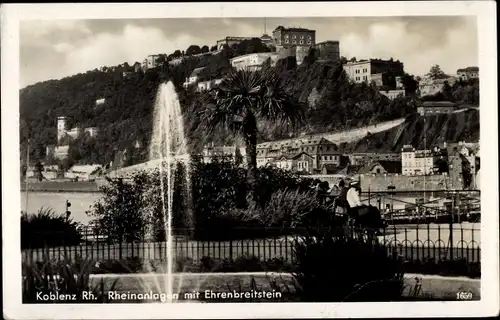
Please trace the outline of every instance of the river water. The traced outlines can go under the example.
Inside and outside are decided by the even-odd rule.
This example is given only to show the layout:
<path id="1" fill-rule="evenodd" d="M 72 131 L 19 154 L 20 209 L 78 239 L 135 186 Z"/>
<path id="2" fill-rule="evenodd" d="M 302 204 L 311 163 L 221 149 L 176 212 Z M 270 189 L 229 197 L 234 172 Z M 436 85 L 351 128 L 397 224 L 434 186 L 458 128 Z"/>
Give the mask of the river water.
<path id="1" fill-rule="evenodd" d="M 53 209 L 56 214 L 64 213 L 66 209 L 66 199 L 72 204 L 69 210 L 71 212 L 71 216 L 75 221 L 86 224 L 93 219 L 86 214 L 86 213 L 90 208 L 103 194 L 96 192 L 28 192 L 28 213 L 35 213 L 42 208 L 48 208 Z M 22 211 L 26 211 L 26 192 L 21 192 L 21 207 Z"/>

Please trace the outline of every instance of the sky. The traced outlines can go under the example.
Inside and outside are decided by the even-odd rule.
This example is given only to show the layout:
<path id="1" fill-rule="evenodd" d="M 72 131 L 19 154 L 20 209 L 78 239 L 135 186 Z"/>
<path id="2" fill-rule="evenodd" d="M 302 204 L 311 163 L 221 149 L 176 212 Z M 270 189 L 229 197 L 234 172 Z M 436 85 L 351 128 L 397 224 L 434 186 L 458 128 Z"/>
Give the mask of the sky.
<path id="1" fill-rule="evenodd" d="M 51 79 L 57 79 L 104 66 L 117 65 L 126 62 L 132 64 L 137 61 L 142 61 L 148 54 L 171 53 L 177 49 L 186 50 L 191 44 L 214 46 L 217 40 L 229 36 L 261 36 L 266 30 L 269 35 L 279 25 L 287 27 L 302 27 L 316 30 L 316 41 L 335 40 L 340 41 L 341 56 L 362 58 L 398 59 L 404 63 L 406 72 L 416 75 L 425 75 L 433 64 L 438 64 L 447 74 L 455 74 L 457 69 L 465 67 L 478 65 L 478 41 L 476 16 L 412 16 L 410 17 L 357 17 L 293 18 L 245 18 L 123 19 L 95 20 L 25 20 L 20 22 L 20 77 L 21 87 Z"/>

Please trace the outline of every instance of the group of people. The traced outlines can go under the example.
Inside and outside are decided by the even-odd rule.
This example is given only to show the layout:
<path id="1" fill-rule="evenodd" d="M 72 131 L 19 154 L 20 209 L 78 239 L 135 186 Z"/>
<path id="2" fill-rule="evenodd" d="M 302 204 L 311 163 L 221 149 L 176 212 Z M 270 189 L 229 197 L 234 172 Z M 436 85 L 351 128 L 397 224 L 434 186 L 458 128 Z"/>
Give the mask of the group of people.
<path id="1" fill-rule="evenodd" d="M 353 180 L 347 186 L 344 180 L 340 180 L 337 188 L 332 188 L 331 195 L 335 196 L 334 204 L 337 211 L 337 213 L 347 214 L 352 221 L 358 226 L 378 228 L 384 228 L 385 224 L 378 209 L 373 206 L 362 204 L 360 197 L 360 184 L 358 180 Z"/>

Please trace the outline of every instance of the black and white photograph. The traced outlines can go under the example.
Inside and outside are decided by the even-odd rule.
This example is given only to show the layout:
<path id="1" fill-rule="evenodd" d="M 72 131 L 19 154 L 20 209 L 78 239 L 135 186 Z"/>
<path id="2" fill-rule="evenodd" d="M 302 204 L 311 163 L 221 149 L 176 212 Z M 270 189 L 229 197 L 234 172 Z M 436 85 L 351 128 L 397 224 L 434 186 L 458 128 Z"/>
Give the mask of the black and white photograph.
<path id="1" fill-rule="evenodd" d="M 4 264 L 4 315 L 14 319 L 261 317 L 493 316 L 499 312 L 498 237 L 498 148 L 495 2 L 483 1 L 457 2 L 418 2 L 268 3 L 45 4 L 2 5 L 2 176 Z"/>

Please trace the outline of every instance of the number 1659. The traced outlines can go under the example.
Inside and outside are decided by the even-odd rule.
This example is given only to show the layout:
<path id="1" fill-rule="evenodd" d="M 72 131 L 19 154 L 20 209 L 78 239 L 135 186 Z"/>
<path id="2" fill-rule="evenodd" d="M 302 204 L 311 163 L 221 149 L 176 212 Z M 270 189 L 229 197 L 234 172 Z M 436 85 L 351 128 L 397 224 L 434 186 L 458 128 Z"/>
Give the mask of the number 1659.
<path id="1" fill-rule="evenodd" d="M 457 299 L 460 300 L 470 300 L 474 297 L 473 296 L 472 292 L 458 292 L 457 295 Z"/>

